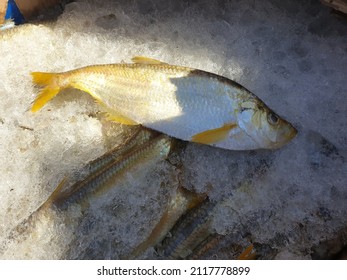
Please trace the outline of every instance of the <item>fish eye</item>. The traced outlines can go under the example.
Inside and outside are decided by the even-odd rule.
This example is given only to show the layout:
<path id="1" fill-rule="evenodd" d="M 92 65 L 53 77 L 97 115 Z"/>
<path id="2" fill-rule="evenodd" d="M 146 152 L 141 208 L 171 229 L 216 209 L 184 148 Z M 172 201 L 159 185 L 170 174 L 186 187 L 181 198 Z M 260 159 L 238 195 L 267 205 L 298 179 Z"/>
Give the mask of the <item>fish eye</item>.
<path id="1" fill-rule="evenodd" d="M 267 118 L 268 122 L 272 125 L 277 125 L 279 121 L 279 117 L 275 114 L 273 113 L 269 113 Z"/>

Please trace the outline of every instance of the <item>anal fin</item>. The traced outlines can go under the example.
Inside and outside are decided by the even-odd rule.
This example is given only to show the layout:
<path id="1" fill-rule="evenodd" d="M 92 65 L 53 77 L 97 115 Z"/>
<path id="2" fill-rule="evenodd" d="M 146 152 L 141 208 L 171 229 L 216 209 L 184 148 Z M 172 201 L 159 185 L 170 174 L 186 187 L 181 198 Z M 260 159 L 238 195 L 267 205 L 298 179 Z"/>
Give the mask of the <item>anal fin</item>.
<path id="1" fill-rule="evenodd" d="M 114 122 L 126 125 L 138 125 L 140 124 L 124 115 L 119 113 L 115 110 L 114 110 L 103 103 L 101 101 L 97 100 L 97 104 L 98 102 L 101 106 L 103 110 L 103 111 L 106 115 L 106 119 Z"/>
<path id="2" fill-rule="evenodd" d="M 107 119 L 111 121 L 126 125 L 139 125 L 138 123 L 120 114 L 106 112 L 107 116 Z"/>
<path id="3" fill-rule="evenodd" d="M 234 123 L 228 123 L 230 124 L 226 124 L 219 128 L 204 131 L 200 133 L 193 135 L 191 139 L 192 142 L 200 143 L 205 144 L 211 144 L 216 143 L 222 141 L 228 137 L 229 131 L 238 126 Z"/>

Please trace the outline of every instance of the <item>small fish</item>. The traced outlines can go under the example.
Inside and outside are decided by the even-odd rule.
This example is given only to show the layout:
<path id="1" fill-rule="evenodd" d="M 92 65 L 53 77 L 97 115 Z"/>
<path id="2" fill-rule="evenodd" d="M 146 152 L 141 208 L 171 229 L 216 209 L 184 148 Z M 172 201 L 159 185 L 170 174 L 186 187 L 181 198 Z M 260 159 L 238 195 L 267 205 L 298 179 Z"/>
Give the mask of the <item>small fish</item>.
<path id="1" fill-rule="evenodd" d="M 168 233 L 173 227 L 176 223 L 185 213 L 191 209 L 196 207 L 202 203 L 205 199 L 206 195 L 197 194 L 189 191 L 183 188 L 184 187 L 179 187 L 176 191 L 174 195 L 170 200 L 166 210 L 163 214 L 159 221 L 153 229 L 150 235 L 140 244 L 136 247 L 130 255 L 125 258 L 128 259 L 134 259 L 150 247 L 155 245 L 162 241 Z"/>
<path id="2" fill-rule="evenodd" d="M 88 172 L 85 176 L 78 181 L 70 184 L 70 178 L 64 178 L 51 194 L 46 201 L 41 204 L 38 208 L 11 230 L 3 242 L 0 242 L 0 256 L 5 252 L 12 243 L 17 243 L 35 234 L 33 234 L 41 222 L 50 221 L 55 212 L 62 213 L 72 205 L 80 205 L 83 210 L 87 208 L 92 200 L 101 195 L 107 195 L 112 188 L 116 187 L 118 182 L 121 181 L 125 174 L 137 166 L 150 163 L 167 157 L 174 143 L 173 139 L 163 134 L 140 127 L 122 144 L 98 158 L 88 163 L 84 168 L 84 172 Z"/>
<path id="3" fill-rule="evenodd" d="M 165 238 L 158 247 L 158 250 L 164 258 L 173 259 L 185 259 L 191 255 L 197 247 L 212 235 L 214 235 L 215 231 L 211 225 L 215 213 L 214 209 L 218 206 L 216 201 L 210 201 L 208 198 L 197 203 L 182 216 L 180 218 L 170 231 L 171 235 Z"/>
<path id="4" fill-rule="evenodd" d="M 226 149 L 235 150 L 270 149 L 280 148 L 287 143 L 296 135 L 297 131 L 292 125 L 277 115 L 252 93 L 240 85 L 222 76 L 191 68 L 180 66 L 170 65 L 157 60 L 143 57 L 134 57 L 131 64 L 114 64 L 89 66 L 61 73 L 49 73 L 35 72 L 31 73 L 35 84 L 43 87 L 33 104 L 31 111 L 36 112 L 63 89 L 68 88 L 75 88 L 89 93 L 101 105 L 108 115 L 109 119 L 127 125 L 142 125 L 182 140 L 206 144 Z"/>
<path id="5" fill-rule="evenodd" d="M 64 183 L 54 191 L 48 201 L 59 209 L 66 209 L 70 204 L 79 203 L 84 207 L 88 205 L 90 199 L 106 193 L 115 186 L 123 174 L 127 172 L 133 167 L 145 162 L 149 163 L 153 160 L 157 160 L 161 158 L 165 158 L 169 154 L 174 140 L 163 134 L 156 134 L 148 130 L 142 130 L 129 139 L 119 150 L 117 149 L 88 164 L 91 173 L 83 179 L 65 189 Z"/>

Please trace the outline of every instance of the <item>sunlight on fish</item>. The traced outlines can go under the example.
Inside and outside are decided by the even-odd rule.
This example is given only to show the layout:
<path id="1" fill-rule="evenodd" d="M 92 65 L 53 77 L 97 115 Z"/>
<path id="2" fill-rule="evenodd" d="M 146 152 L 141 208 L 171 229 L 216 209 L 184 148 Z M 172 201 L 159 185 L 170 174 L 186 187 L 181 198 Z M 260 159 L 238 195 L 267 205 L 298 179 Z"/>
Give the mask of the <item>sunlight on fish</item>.
<path id="1" fill-rule="evenodd" d="M 89 93 L 100 105 L 107 114 L 110 120 L 127 125 L 142 125 L 182 140 L 195 142 L 233 150 L 268 149 L 280 148 L 291 140 L 297 133 L 296 129 L 288 122 L 281 118 L 266 106 L 262 101 L 249 91 L 235 82 L 224 77 L 204 71 L 186 67 L 166 64 L 157 60 L 143 57 L 135 57 L 132 64 L 114 64 L 89 66 L 61 73 L 51 73 L 33 72 L 32 77 L 35 84 L 43 87 L 33 104 L 31 111 L 36 112 L 63 89 L 68 88 L 75 88 Z"/>

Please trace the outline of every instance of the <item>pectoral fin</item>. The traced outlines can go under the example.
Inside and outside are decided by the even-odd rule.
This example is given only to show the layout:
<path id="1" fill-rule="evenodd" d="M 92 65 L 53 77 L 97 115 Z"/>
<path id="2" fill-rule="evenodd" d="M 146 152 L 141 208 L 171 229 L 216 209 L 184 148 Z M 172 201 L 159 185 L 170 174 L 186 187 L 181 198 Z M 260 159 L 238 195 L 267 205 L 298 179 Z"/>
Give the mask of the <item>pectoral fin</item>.
<path id="1" fill-rule="evenodd" d="M 137 57 L 133 57 L 132 60 L 134 63 L 143 64 L 168 64 L 159 60 L 154 59 L 142 56 L 135 56 Z"/>
<path id="2" fill-rule="evenodd" d="M 192 135 L 191 141 L 193 142 L 205 144 L 211 144 L 219 142 L 227 138 L 229 133 L 231 129 L 232 129 L 238 126 L 234 123 L 229 123 L 231 124 L 226 124 L 219 128 L 204 131 L 193 136 Z"/>

